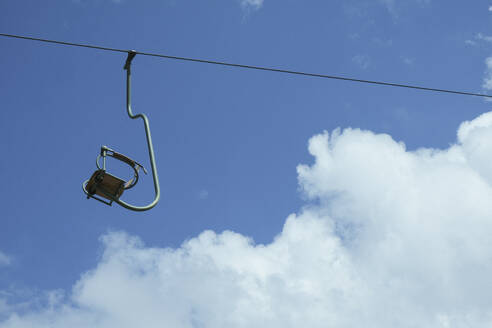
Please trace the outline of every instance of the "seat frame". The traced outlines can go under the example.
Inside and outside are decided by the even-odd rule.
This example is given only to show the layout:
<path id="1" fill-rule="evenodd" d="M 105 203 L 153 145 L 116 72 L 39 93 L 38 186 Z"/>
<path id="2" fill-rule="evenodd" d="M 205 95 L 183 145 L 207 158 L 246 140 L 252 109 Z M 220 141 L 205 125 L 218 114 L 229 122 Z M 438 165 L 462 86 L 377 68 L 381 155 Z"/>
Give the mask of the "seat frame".
<path id="1" fill-rule="evenodd" d="M 84 183 L 83 189 L 88 199 L 92 198 L 110 206 L 111 206 L 114 201 L 118 200 L 126 189 L 129 189 L 135 186 L 139 179 L 139 171 L 141 167 L 146 175 L 148 173 L 142 165 L 128 157 L 105 146 L 102 146 L 100 153 L 97 158 L 96 163 L 98 169 L 92 174 L 91 178 Z M 112 157 L 129 165 L 134 171 L 134 175 L 130 180 L 126 181 L 111 174 L 106 171 L 106 157 L 108 156 Z M 100 160 L 102 157 L 102 167 L 100 164 Z"/>

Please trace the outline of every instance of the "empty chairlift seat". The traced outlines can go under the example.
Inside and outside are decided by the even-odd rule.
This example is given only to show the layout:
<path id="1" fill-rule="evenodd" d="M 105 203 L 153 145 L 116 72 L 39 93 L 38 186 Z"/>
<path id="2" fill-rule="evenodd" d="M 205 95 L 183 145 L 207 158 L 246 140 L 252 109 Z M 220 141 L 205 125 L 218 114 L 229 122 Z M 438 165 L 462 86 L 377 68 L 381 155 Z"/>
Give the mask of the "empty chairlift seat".
<path id="1" fill-rule="evenodd" d="M 86 182 L 83 187 L 84 191 L 88 198 L 93 198 L 111 206 L 113 201 L 118 200 L 126 189 L 130 189 L 138 183 L 140 167 L 141 167 L 146 175 L 148 173 L 143 166 L 135 161 L 124 155 L 116 152 L 105 146 L 101 146 L 101 152 L 96 161 L 98 168 Z M 134 169 L 134 176 L 130 180 L 126 181 L 115 176 L 106 171 L 106 157 L 108 156 L 112 157 L 125 163 Z M 103 164 L 101 168 L 100 164 L 100 159 L 103 158 Z"/>

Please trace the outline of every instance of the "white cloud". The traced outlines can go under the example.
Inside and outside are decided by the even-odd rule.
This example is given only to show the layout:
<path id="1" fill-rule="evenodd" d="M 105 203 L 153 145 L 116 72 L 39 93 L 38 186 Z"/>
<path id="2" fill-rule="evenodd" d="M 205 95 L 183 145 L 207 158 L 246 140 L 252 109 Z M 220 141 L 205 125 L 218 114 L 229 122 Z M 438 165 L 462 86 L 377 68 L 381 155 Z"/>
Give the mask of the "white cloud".
<path id="1" fill-rule="evenodd" d="M 481 33 L 477 33 L 474 38 L 474 40 L 469 39 L 465 40 L 465 44 L 473 46 L 476 46 L 480 41 L 487 42 L 492 42 L 492 36 L 485 35 Z"/>
<path id="2" fill-rule="evenodd" d="M 258 9 L 262 7 L 263 3 L 263 0 L 240 0 L 241 6 L 244 8 Z"/>
<path id="3" fill-rule="evenodd" d="M 395 18 L 399 17 L 396 9 L 395 0 L 379 0 L 387 9 L 391 16 L 392 16 Z"/>
<path id="4" fill-rule="evenodd" d="M 371 62 L 369 56 L 360 54 L 358 55 L 354 55 L 356 56 L 352 57 L 352 62 L 353 62 L 358 66 L 363 69 L 367 69 L 370 66 Z"/>
<path id="5" fill-rule="evenodd" d="M 492 11 L 492 6 L 489 6 L 488 9 L 490 11 Z"/>
<path id="6" fill-rule="evenodd" d="M 488 36 L 481 33 L 477 33 L 476 37 L 474 37 L 478 40 L 480 40 L 488 42 L 492 42 L 492 36 Z"/>
<path id="7" fill-rule="evenodd" d="M 403 63 L 407 65 L 411 65 L 414 64 L 415 60 L 414 58 L 406 57 L 407 56 L 402 56 L 401 59 Z"/>
<path id="8" fill-rule="evenodd" d="M 400 6 L 397 5 L 400 3 L 405 3 L 404 1 L 388 0 L 379 0 L 379 2 L 385 6 L 388 12 L 392 17 L 393 19 L 397 19 L 399 18 Z M 423 6 L 430 4 L 430 0 L 414 0 L 413 3 Z"/>
<path id="9" fill-rule="evenodd" d="M 373 42 L 380 46 L 387 47 L 391 47 L 393 44 L 393 40 L 391 39 L 387 39 L 376 37 L 377 38 L 373 38 Z"/>
<path id="10" fill-rule="evenodd" d="M 199 199 L 203 200 L 208 198 L 209 194 L 208 190 L 204 189 L 203 189 L 199 191 L 198 196 Z"/>
<path id="11" fill-rule="evenodd" d="M 483 80 L 482 87 L 483 89 L 488 90 L 492 90 L 492 57 L 488 57 L 485 61 L 486 67 L 485 76 Z"/>
<path id="12" fill-rule="evenodd" d="M 446 149 L 422 149 L 410 151 L 387 135 L 354 129 L 337 130 L 315 136 L 309 141 L 309 150 L 314 158 L 314 164 L 298 166 L 299 185 L 310 201 L 299 213 L 288 217 L 280 234 L 269 245 L 257 245 L 245 236 L 227 231 L 219 234 L 207 230 L 176 249 L 146 247 L 141 240 L 121 232 L 110 233 L 102 237 L 104 253 L 97 267 L 83 275 L 67 299 L 59 293 L 53 294 L 44 308 L 25 313 L 10 312 L 7 320 L 0 323 L 1 328 L 34 327 L 276 327 L 364 327 L 483 328 L 492 326 L 492 237 L 492 111 L 460 126 L 455 144 Z"/>
<path id="13" fill-rule="evenodd" d="M 492 36 L 483 34 L 484 33 L 477 33 L 474 38 L 474 40 L 469 40 L 471 39 L 465 40 L 465 44 L 472 46 L 475 46 L 483 42 L 492 42 Z"/>
<path id="14" fill-rule="evenodd" d="M 0 267 L 5 266 L 7 266 L 11 264 L 11 258 L 5 254 L 0 251 Z"/>
<path id="15" fill-rule="evenodd" d="M 0 298 L 0 318 L 3 313 L 8 313 L 12 311 L 12 309 L 7 303 L 6 299 L 2 298 Z"/>

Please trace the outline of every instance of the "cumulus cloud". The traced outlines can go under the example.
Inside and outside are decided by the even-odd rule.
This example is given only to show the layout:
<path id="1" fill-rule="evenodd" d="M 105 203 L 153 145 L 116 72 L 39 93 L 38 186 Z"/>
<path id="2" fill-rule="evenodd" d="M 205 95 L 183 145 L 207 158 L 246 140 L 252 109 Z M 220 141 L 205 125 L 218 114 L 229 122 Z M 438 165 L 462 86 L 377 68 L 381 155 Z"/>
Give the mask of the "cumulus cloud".
<path id="1" fill-rule="evenodd" d="M 435 328 L 488 327 L 492 326 L 492 169 L 492 111 L 460 125 L 456 143 L 445 149 L 423 149 L 408 151 L 403 143 L 395 141 L 388 135 L 355 129 L 336 130 L 315 136 L 309 141 L 309 151 L 314 158 L 313 164 L 297 166 L 299 184 L 308 202 L 299 212 L 288 216 L 282 230 L 270 244 L 260 245 L 238 233 L 205 231 L 176 249 L 147 247 L 140 239 L 122 232 L 113 232 L 101 237 L 105 252 L 96 268 L 82 275 L 67 297 L 55 292 L 45 307 L 21 313 L 11 311 L 0 324 L 1 328 L 38 327 L 336 327 L 342 328 L 369 327 L 430 327 Z"/>

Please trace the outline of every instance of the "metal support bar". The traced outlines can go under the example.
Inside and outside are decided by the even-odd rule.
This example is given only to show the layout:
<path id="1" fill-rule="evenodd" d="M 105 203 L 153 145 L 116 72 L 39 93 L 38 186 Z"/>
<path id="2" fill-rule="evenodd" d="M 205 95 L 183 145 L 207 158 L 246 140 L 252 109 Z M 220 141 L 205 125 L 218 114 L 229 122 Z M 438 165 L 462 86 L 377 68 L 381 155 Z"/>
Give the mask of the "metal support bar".
<path id="1" fill-rule="evenodd" d="M 127 72 L 127 97 L 126 95 L 127 103 L 127 113 L 130 118 L 133 119 L 141 118 L 144 123 L 150 161 L 151 165 L 155 192 L 155 197 L 152 202 L 145 206 L 135 206 L 127 203 L 119 199 L 113 199 L 113 201 L 126 208 L 135 211 L 145 211 L 150 209 L 154 207 L 158 202 L 160 198 L 160 189 L 157 170 L 155 162 L 155 158 L 151 135 L 148 118 L 144 113 L 133 114 L 131 106 L 131 63 L 136 54 L 136 51 L 129 51 L 127 59 L 124 68 Z"/>

